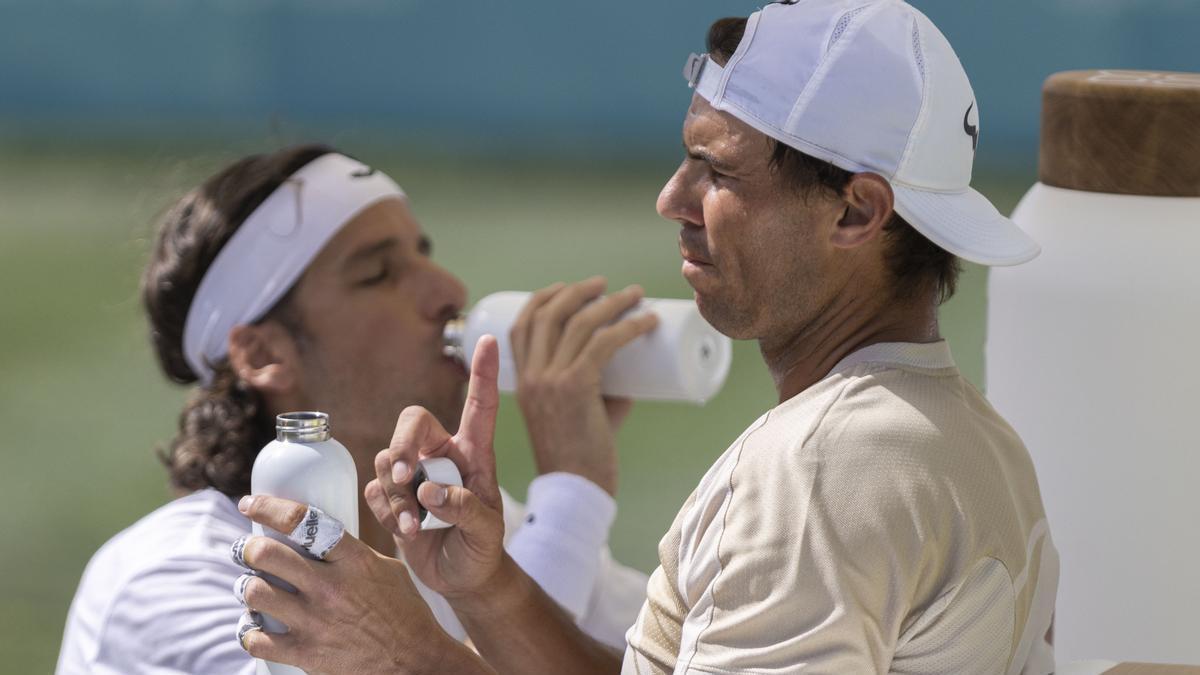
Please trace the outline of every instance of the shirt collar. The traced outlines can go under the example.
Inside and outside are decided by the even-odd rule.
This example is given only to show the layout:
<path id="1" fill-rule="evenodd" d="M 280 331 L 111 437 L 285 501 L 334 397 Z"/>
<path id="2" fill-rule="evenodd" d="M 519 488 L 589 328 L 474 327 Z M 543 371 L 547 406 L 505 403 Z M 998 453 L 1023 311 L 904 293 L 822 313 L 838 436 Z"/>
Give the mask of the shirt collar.
<path id="1" fill-rule="evenodd" d="M 847 371 L 862 363 L 883 363 L 932 370 L 956 367 L 948 343 L 944 340 L 927 343 L 894 342 L 872 344 L 855 351 L 844 358 L 832 369 L 830 374 Z"/>

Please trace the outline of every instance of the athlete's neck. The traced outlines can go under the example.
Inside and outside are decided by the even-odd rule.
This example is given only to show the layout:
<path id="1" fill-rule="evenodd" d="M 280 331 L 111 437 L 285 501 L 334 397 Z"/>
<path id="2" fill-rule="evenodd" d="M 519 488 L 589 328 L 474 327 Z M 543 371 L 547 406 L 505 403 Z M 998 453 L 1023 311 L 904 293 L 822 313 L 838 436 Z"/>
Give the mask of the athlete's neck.
<path id="1" fill-rule="evenodd" d="M 774 380 L 781 403 L 802 392 L 823 378 L 846 356 L 869 345 L 888 342 L 928 343 L 940 340 L 937 317 L 937 305 L 927 293 L 918 298 L 903 300 L 870 293 L 834 300 L 818 317 L 776 338 L 766 337 L 759 340 L 760 350 Z"/>

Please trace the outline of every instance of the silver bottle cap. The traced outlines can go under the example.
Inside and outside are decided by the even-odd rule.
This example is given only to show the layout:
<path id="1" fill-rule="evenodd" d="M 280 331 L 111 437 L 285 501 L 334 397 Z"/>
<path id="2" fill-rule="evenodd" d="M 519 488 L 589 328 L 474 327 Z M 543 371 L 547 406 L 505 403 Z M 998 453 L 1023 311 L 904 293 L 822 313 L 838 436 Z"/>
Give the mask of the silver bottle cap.
<path id="1" fill-rule="evenodd" d="M 443 355 L 454 358 L 465 363 L 466 358 L 463 343 L 466 320 L 464 316 L 460 316 L 447 322 L 443 332 Z"/>
<path id="2" fill-rule="evenodd" d="M 330 440 L 330 428 L 329 417 L 326 413 L 311 411 L 303 412 L 291 412 L 277 415 L 276 422 L 277 440 L 281 442 L 314 443 Z"/>

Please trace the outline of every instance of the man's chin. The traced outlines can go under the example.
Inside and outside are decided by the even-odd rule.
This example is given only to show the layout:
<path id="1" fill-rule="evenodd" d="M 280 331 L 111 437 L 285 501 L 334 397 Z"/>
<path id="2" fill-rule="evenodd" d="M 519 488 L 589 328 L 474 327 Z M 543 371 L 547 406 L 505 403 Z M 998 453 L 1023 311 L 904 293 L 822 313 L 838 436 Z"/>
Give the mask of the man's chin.
<path id="1" fill-rule="evenodd" d="M 459 387 L 455 393 L 435 403 L 431 401 L 429 405 L 425 406 L 438 420 L 446 431 L 453 435 L 457 432 L 466 398 L 465 387 Z"/>
<path id="2" fill-rule="evenodd" d="M 750 327 L 750 320 L 743 312 L 738 310 L 737 304 L 710 294 L 694 290 L 694 298 L 698 309 L 702 317 L 719 332 L 732 339 L 749 339 L 753 337 Z"/>

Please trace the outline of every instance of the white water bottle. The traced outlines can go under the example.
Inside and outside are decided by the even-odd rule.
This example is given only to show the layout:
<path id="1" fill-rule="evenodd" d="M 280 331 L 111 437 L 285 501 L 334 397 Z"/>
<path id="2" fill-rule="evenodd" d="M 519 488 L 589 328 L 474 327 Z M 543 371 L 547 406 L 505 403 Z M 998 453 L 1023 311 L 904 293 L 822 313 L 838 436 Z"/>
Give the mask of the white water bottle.
<path id="1" fill-rule="evenodd" d="M 705 321 L 692 300 L 646 298 L 625 316 L 643 313 L 655 313 L 659 319 L 659 325 L 651 333 L 639 337 L 619 350 L 602 373 L 601 391 L 607 395 L 647 400 L 680 401 L 703 404 L 718 392 L 726 379 L 731 361 L 731 341 Z M 515 392 L 517 382 L 516 371 L 509 339 L 510 328 L 532 294 L 525 292 L 506 291 L 491 294 L 479 301 L 467 315 L 448 324 L 445 333 L 446 351 L 470 365 L 477 339 L 486 334 L 494 335 L 498 342 L 500 356 L 499 389 L 506 392 Z"/>
<path id="2" fill-rule="evenodd" d="M 358 480 L 354 461 L 346 448 L 331 437 L 328 414 L 317 412 L 293 412 L 279 415 L 276 422 L 277 438 L 262 449 L 253 466 L 251 480 L 251 493 L 285 498 L 314 506 L 342 522 L 346 532 L 358 536 Z M 304 671 L 292 666 L 257 660 L 257 675 L 303 675 Z M 265 535 L 282 542 L 309 557 L 307 553 L 282 534 L 254 523 L 254 535 Z M 263 631 L 273 633 L 287 632 L 286 626 L 268 615 L 262 614 Z M 272 584 L 290 588 L 286 583 L 276 578 L 267 577 Z"/>

